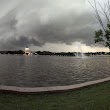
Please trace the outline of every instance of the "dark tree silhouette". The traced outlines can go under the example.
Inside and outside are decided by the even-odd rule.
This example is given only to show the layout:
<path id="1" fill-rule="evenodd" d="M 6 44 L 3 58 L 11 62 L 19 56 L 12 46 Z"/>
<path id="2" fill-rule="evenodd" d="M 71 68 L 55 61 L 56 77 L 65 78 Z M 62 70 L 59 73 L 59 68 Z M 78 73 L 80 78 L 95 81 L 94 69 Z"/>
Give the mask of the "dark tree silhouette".
<path id="1" fill-rule="evenodd" d="M 88 1 L 93 8 L 95 12 L 95 15 L 101 26 L 101 27 L 102 28 L 97 31 L 95 31 L 95 37 L 94 35 L 95 38 L 94 39 L 95 43 L 99 43 L 105 46 L 106 48 L 107 46 L 110 50 L 110 1 L 108 0 L 104 0 L 105 3 L 103 5 L 99 4 L 101 3 L 97 1 L 99 0 L 94 0 L 94 1 L 93 5 L 90 1 Z"/>

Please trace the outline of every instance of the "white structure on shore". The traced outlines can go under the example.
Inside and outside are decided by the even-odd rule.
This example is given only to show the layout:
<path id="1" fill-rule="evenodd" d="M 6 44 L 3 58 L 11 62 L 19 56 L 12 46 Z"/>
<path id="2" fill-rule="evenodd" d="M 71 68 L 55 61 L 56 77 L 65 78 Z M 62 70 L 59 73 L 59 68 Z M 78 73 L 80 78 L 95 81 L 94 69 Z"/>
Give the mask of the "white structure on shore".
<path id="1" fill-rule="evenodd" d="M 31 52 L 29 48 L 28 49 L 28 45 L 25 49 L 25 55 L 31 55 Z"/>

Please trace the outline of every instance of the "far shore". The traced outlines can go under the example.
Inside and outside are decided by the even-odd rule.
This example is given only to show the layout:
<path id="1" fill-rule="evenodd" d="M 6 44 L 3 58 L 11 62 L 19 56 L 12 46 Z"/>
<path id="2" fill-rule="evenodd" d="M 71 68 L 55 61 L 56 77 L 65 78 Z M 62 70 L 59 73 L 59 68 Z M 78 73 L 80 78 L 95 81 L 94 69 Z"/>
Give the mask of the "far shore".
<path id="1" fill-rule="evenodd" d="M 74 57 L 79 56 L 79 57 L 86 56 L 109 56 L 110 54 L 110 52 L 88 52 L 84 53 L 78 52 L 57 52 L 43 51 L 31 51 L 29 55 L 42 55 L 47 56 L 47 55 L 50 56 L 76 56 Z M 15 51 L 0 51 L 0 54 L 3 55 L 27 55 L 29 54 L 25 54 L 25 51 L 21 50 L 17 50 Z"/>

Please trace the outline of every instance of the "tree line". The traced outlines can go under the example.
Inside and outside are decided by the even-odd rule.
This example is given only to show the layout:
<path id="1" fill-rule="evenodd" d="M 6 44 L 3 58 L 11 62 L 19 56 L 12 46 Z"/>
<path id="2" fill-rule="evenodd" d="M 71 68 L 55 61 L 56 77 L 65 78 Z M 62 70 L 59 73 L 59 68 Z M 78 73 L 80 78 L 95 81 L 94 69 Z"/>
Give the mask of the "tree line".
<path id="1" fill-rule="evenodd" d="M 77 55 L 81 56 L 83 54 L 80 52 L 56 52 L 42 51 L 36 51 L 38 52 L 34 52 L 33 54 L 38 55 L 48 55 L 52 56 L 50 55 L 61 56 L 77 56 Z M 110 55 L 110 52 L 88 52 L 86 53 L 82 53 L 86 56 L 90 56 L 97 55 Z"/>
<path id="2" fill-rule="evenodd" d="M 81 56 L 83 54 L 79 52 L 57 52 L 43 51 L 35 51 L 37 52 L 32 52 L 33 55 L 43 55 L 56 56 L 77 56 L 77 55 Z M 0 54 L 8 54 L 17 55 L 15 54 L 19 55 L 22 55 L 26 53 L 22 50 L 17 50 L 15 51 L 0 51 Z M 86 53 L 82 53 L 86 56 L 90 56 L 97 55 L 110 55 L 110 52 L 88 52 Z"/>

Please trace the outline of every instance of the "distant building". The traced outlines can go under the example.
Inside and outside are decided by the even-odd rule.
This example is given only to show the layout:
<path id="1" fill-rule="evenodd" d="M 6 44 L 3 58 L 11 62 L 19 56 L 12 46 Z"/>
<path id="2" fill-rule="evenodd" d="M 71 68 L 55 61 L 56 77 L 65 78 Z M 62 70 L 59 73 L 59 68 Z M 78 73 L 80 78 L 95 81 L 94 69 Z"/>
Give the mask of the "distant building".
<path id="1" fill-rule="evenodd" d="M 31 52 L 29 48 L 28 49 L 28 45 L 25 49 L 25 55 L 31 55 Z"/>

